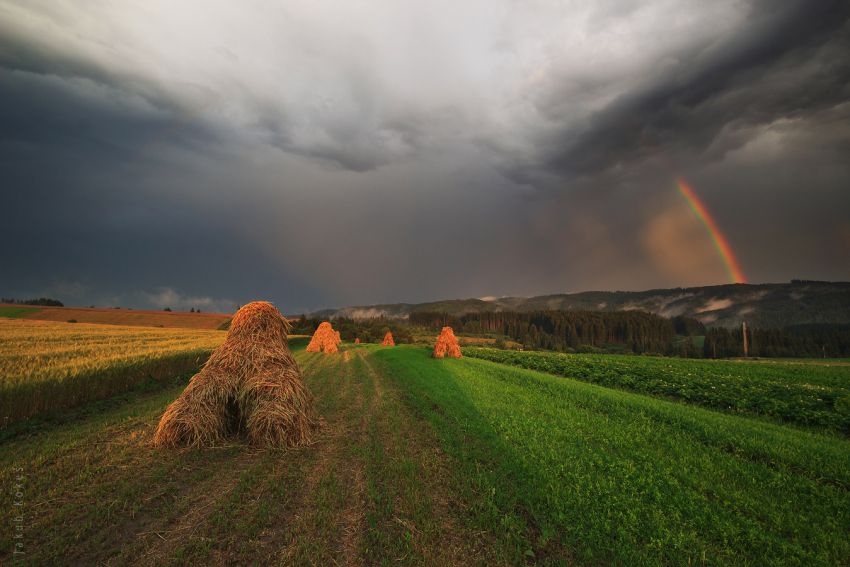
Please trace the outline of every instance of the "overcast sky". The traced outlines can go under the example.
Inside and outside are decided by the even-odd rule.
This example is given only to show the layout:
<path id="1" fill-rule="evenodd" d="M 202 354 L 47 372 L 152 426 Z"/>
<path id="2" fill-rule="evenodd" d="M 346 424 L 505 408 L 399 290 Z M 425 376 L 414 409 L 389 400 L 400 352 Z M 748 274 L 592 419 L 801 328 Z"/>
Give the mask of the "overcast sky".
<path id="1" fill-rule="evenodd" d="M 676 190 L 676 178 L 685 178 L 710 209 L 750 282 L 850 278 L 850 2 L 826 0 L 678 0 L 525 2 L 473 1 L 231 2 L 0 0 L 0 231 L 4 252 L 0 268 L 0 296 L 50 295 L 71 304 L 224 310 L 253 299 L 271 299 L 288 313 L 333 306 L 480 296 L 525 295 L 600 289 L 635 289 L 728 283 L 727 272 L 702 225 Z"/>

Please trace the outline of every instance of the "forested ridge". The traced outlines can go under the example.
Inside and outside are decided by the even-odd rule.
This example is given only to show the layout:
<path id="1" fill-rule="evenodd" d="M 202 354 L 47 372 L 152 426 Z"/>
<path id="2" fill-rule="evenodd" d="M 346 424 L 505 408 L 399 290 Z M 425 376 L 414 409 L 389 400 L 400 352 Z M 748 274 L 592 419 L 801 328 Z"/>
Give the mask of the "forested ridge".
<path id="1" fill-rule="evenodd" d="M 419 312 L 409 314 L 409 324 L 434 330 L 447 325 L 462 333 L 487 333 L 505 336 L 522 344 L 524 348 L 569 352 L 574 351 L 609 351 L 641 354 L 650 353 L 695 357 L 724 358 L 744 355 L 742 329 L 707 328 L 698 320 L 683 316 L 667 318 L 641 311 L 606 312 L 602 311 L 552 311 L 529 312 L 491 312 L 469 313 L 459 316 L 438 312 Z M 767 328 L 750 328 L 748 332 L 749 356 L 770 357 L 850 357 L 850 324 L 813 324 L 789 326 L 781 329 Z M 703 337 L 705 341 L 700 349 L 698 339 Z"/>

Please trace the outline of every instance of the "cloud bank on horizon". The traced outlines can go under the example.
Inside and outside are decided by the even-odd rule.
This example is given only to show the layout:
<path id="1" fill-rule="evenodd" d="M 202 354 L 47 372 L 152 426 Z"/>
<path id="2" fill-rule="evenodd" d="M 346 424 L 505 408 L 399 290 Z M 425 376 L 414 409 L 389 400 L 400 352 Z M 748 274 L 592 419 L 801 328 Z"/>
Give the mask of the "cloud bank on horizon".
<path id="1" fill-rule="evenodd" d="M 3 295 L 60 295 L 68 302 L 150 307 L 168 301 L 219 308 L 257 298 L 273 299 L 290 312 L 330 306 L 482 296 L 529 295 L 588 289 L 628 289 L 725 283 L 727 270 L 705 231 L 676 191 L 676 178 L 686 179 L 720 226 L 749 280 L 850 279 L 850 4 L 840 1 L 768 0 L 568 2 L 352 2 L 337 6 L 298 2 L 128 2 L 0 1 L 0 201 L 4 208 L 0 234 L 6 246 L 0 285 Z"/>

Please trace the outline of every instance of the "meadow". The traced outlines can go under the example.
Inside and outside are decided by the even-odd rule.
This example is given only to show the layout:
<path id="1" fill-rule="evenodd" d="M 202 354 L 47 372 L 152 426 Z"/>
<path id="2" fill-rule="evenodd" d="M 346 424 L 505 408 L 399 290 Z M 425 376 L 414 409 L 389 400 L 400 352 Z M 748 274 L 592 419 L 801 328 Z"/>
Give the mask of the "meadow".
<path id="1" fill-rule="evenodd" d="M 145 381 L 169 379 L 197 368 L 215 347 L 223 341 L 225 333 L 220 331 L 192 329 L 171 329 L 66 323 L 0 318 L 0 419 L 4 425 L 29 417 L 49 413 L 113 395 L 132 388 Z"/>
<path id="2" fill-rule="evenodd" d="M 654 396 L 668 398 L 724 411 L 765 417 L 799 425 L 816 427 L 846 434 L 850 432 L 850 366 L 842 363 L 802 362 L 758 362 L 723 360 L 702 360 L 644 356 L 569 354 L 545 352 L 526 352 L 470 348 L 464 351 L 469 356 Z"/>
<path id="3" fill-rule="evenodd" d="M 20 509 L 27 519 L 23 564 L 272 564 L 485 565 L 536 564 L 621 565 L 670 564 L 841 565 L 850 557 L 850 442 L 846 438 L 708 409 L 475 358 L 435 360 L 420 346 L 347 345 L 339 355 L 305 353 L 302 339 L 291 343 L 325 425 L 315 444 L 287 451 L 251 449 L 238 438 L 213 449 L 173 450 L 152 447 L 152 435 L 166 405 L 180 393 L 191 373 L 179 373 L 64 412 L 63 419 L 42 421 L 0 437 L 0 484 L 20 487 Z M 13 532 L 6 530 L 0 540 L 0 562 L 10 559 Z M 0 505 L 13 510 L 17 496 L 4 489 Z M 29 357 L 49 344 L 30 347 Z M 150 338 L 168 343 L 158 330 Z"/>

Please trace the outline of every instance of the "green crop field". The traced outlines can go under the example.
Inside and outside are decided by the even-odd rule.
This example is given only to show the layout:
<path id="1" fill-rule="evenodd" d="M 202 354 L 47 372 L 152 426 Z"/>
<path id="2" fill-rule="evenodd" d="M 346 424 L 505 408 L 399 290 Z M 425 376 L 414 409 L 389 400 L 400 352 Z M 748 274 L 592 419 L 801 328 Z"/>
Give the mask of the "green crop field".
<path id="1" fill-rule="evenodd" d="M 656 564 L 720 563 L 781 564 L 834 564 L 850 557 L 850 500 L 850 443 L 846 440 L 715 412 L 479 360 L 431 361 L 425 352 L 381 351 L 375 355 L 418 412 L 437 430 L 446 451 L 458 461 L 457 475 L 476 502 L 478 526 L 498 533 L 500 541 L 511 541 L 515 560 L 521 551 L 537 558 L 568 558 L 580 563 Z"/>
<path id="2" fill-rule="evenodd" d="M 162 412 L 186 385 L 186 374 L 71 409 L 60 417 L 9 430 L 0 440 L 0 507 L 27 518 L 21 531 L 0 531 L 0 563 L 11 562 L 14 542 L 23 542 L 22 564 L 197 565 L 254 564 L 307 565 L 359 564 L 366 565 L 843 565 L 850 561 L 850 440 L 835 432 L 800 428 L 748 415 L 739 415 L 474 358 L 435 360 L 421 347 L 348 346 L 338 355 L 307 354 L 301 341 L 293 349 L 325 423 L 315 444 L 288 451 L 250 449 L 238 437 L 215 449 L 169 450 L 152 447 L 151 437 Z M 796 388 L 806 376 L 780 363 L 777 378 Z M 695 365 L 681 380 L 707 380 Z M 639 357 L 610 357 L 645 370 Z M 817 384 L 841 381 L 830 373 Z"/>
<path id="3" fill-rule="evenodd" d="M 521 367 L 602 385 L 661 397 L 665 397 L 729 412 L 769 417 L 795 424 L 813 426 L 850 434 L 850 367 L 844 364 L 804 363 L 797 361 L 785 363 L 766 363 L 743 361 L 701 360 L 639 356 L 577 355 L 546 352 L 523 352 L 476 348 L 465 349 L 468 356 Z"/>
<path id="4" fill-rule="evenodd" d="M 0 317 L 9 318 L 21 318 L 36 313 L 40 310 L 34 307 L 12 306 L 0 305 Z"/>

